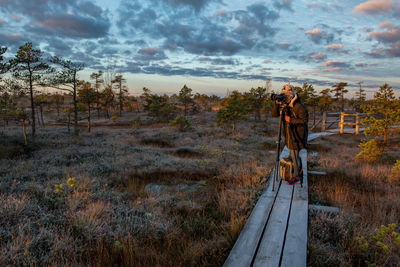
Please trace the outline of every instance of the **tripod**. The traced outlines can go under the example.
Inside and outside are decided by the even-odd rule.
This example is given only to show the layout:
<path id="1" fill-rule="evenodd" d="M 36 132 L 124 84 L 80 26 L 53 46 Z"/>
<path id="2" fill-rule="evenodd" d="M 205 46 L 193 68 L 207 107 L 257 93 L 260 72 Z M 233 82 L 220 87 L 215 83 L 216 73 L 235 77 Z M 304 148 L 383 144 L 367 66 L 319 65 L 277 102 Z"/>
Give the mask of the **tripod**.
<path id="1" fill-rule="evenodd" d="M 278 181 L 280 160 L 280 146 L 282 133 L 283 115 L 285 113 L 287 106 L 285 105 L 284 104 L 283 108 L 280 108 L 279 125 L 279 129 L 278 140 L 276 141 L 277 147 L 276 154 L 275 167 L 273 177 L 273 184 L 272 191 L 274 191 L 275 187 L 275 181 Z M 293 159 L 291 159 L 296 161 L 296 166 L 299 167 L 298 159 L 298 155 Z M 292 145 L 293 143 L 292 137 L 288 137 Z M 301 178 L 301 187 L 303 187 L 303 181 Z"/>
<path id="2" fill-rule="evenodd" d="M 282 114 L 285 107 L 284 108 L 280 108 L 279 125 L 279 129 L 278 140 L 276 141 L 277 147 L 276 154 L 275 167 L 273 177 L 273 184 L 272 191 L 274 191 L 275 187 L 275 181 L 279 180 L 278 179 L 279 165 L 280 149 L 282 130 L 282 122 L 283 118 Z"/>

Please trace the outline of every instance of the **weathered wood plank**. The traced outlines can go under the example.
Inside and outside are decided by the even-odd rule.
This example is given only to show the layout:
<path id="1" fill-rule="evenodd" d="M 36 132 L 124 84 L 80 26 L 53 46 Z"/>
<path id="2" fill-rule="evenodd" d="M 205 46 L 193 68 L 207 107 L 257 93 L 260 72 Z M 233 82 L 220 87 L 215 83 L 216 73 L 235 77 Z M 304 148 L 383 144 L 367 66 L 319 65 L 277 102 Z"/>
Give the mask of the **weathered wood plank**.
<path id="1" fill-rule="evenodd" d="M 268 185 L 259 199 L 250 216 L 247 221 L 230 253 L 223 266 L 226 267 L 241 267 L 250 266 L 256 252 L 260 239 L 269 216 L 278 190 L 272 191 L 272 174 Z"/>
<path id="2" fill-rule="evenodd" d="M 308 171 L 308 174 L 313 175 L 327 175 L 327 173 L 323 171 L 310 171 L 312 170 Z"/>
<path id="3" fill-rule="evenodd" d="M 293 186 L 289 186 L 283 181 L 280 186 L 278 194 L 265 230 L 264 235 L 261 242 L 255 258 L 253 266 L 278 266 L 284 242 L 285 234 L 293 191 Z"/>
<path id="4" fill-rule="evenodd" d="M 307 158 L 307 150 L 302 149 L 299 154 L 303 165 L 303 184 L 302 188 L 299 184 L 295 185 L 287 230 L 286 234 L 285 243 L 282 253 L 281 266 L 297 266 L 305 267 L 307 263 L 307 237 L 308 215 L 308 201 Z"/>

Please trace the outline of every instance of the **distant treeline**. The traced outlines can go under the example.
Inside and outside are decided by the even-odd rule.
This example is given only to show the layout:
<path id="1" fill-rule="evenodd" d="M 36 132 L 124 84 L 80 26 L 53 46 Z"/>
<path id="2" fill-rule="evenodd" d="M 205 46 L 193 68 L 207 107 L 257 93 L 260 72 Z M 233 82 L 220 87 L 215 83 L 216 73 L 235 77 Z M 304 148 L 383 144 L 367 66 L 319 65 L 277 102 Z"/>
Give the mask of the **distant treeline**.
<path id="1" fill-rule="evenodd" d="M 33 141 L 35 136 L 36 122 L 43 125 L 43 109 L 52 109 L 56 111 L 56 121 L 66 122 L 68 126 L 73 125 L 73 132 L 76 137 L 79 133 L 78 122 L 86 118 L 89 132 L 91 128 L 92 111 L 99 118 L 113 119 L 124 114 L 123 112 L 145 112 L 156 121 L 167 122 L 179 115 L 184 115 L 179 121 L 187 121 L 187 115 L 202 111 L 217 111 L 217 124 L 231 123 L 233 132 L 237 121 L 248 118 L 251 113 L 256 121 L 267 120 L 273 103 L 270 99 L 271 88 L 268 82 L 265 87 L 252 88 L 247 92 L 234 91 L 222 99 L 215 95 L 193 94 L 193 90 L 185 85 L 178 93 L 170 96 L 152 93 L 150 89 L 143 87 L 143 93 L 139 96 L 129 95 L 125 77 L 112 69 L 105 73 L 100 70 L 90 75 L 90 81 L 79 80 L 78 73 L 84 69 L 84 64 L 55 56 L 45 59 L 41 50 L 33 48 L 32 42 L 21 45 L 14 58 L 6 62 L 2 56 L 8 49 L 0 46 L 0 118 L 6 126 L 11 121 L 22 122 L 23 128 L 27 121 L 31 126 L 31 136 Z M 300 87 L 294 87 L 302 101 L 312 113 L 314 121 L 316 113 L 331 110 L 342 111 L 347 107 L 361 113 L 366 102 L 366 95 L 361 82 L 354 98 L 350 99 L 345 98 L 347 83 L 341 82 L 319 92 L 314 89 L 313 85 L 305 83 Z M 53 88 L 55 93 L 43 93 L 43 88 Z"/>

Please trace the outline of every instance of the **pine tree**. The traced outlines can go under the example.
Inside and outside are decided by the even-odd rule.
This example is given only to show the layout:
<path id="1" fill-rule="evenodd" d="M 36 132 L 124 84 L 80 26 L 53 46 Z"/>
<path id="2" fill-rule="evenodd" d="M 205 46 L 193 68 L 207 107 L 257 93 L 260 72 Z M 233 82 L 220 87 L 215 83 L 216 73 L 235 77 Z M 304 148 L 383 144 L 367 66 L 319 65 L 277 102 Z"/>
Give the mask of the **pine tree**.
<path id="1" fill-rule="evenodd" d="M 92 73 L 90 76 L 90 79 L 94 80 L 94 88 L 96 92 L 96 107 L 97 111 L 98 119 L 100 118 L 100 111 L 101 107 L 100 100 L 100 85 L 104 83 L 104 80 L 102 79 L 103 73 L 104 72 L 100 70 L 96 73 Z"/>
<path id="2" fill-rule="evenodd" d="M 84 70 L 84 64 L 63 59 L 59 57 L 54 57 L 50 60 L 56 67 L 56 72 L 48 78 L 46 82 L 46 86 L 50 86 L 59 90 L 66 91 L 72 94 L 73 100 L 74 127 L 74 135 L 76 138 L 79 134 L 78 125 L 78 103 L 77 94 L 78 76 L 78 72 Z"/>
<path id="3" fill-rule="evenodd" d="M 80 102 L 85 104 L 87 106 L 88 118 L 87 117 L 88 125 L 88 132 L 92 131 L 91 130 L 91 108 L 93 103 L 96 103 L 97 97 L 97 92 L 92 87 L 90 83 L 84 81 L 80 81 L 79 84 L 78 94 Z"/>
<path id="4" fill-rule="evenodd" d="M 323 90 L 320 93 L 321 96 L 319 97 L 318 106 L 320 110 L 320 111 L 324 112 L 328 111 L 331 107 L 333 100 L 330 94 L 330 89 L 328 88 Z"/>
<path id="5" fill-rule="evenodd" d="M 113 84 L 115 84 L 118 91 L 117 96 L 118 96 L 119 108 L 119 115 L 122 116 L 123 104 L 124 99 L 127 92 L 128 92 L 127 87 L 123 84 L 126 82 L 126 78 L 125 80 L 122 75 L 116 75 L 114 79 L 110 82 Z"/>
<path id="6" fill-rule="evenodd" d="M 254 113 L 254 117 L 256 121 L 260 121 L 261 119 L 261 110 L 263 109 L 266 99 L 267 101 L 266 88 L 261 87 L 257 87 L 259 88 L 251 88 L 249 92 L 244 95 L 245 98 L 248 106 L 249 111 L 251 111 Z"/>
<path id="7" fill-rule="evenodd" d="M 336 109 L 338 112 L 339 108 L 339 104 L 341 104 L 341 110 L 344 111 L 344 94 L 348 92 L 348 90 L 344 88 L 348 85 L 344 82 L 340 82 L 332 86 L 331 92 L 334 93 L 335 100 L 336 104 Z"/>
<path id="8" fill-rule="evenodd" d="M 189 106 L 194 104 L 192 89 L 187 87 L 185 84 L 184 87 L 180 90 L 178 98 L 180 102 L 184 107 L 184 113 L 185 119 L 187 116 L 187 111 Z"/>
<path id="9" fill-rule="evenodd" d="M 237 91 L 233 91 L 228 98 L 224 99 L 221 104 L 224 107 L 218 111 L 217 116 L 217 124 L 220 125 L 231 122 L 232 124 L 232 134 L 234 134 L 237 122 L 240 120 L 248 119 L 247 118 L 248 111 L 244 97 L 241 93 Z"/>
<path id="10" fill-rule="evenodd" d="M 32 124 L 32 141 L 34 140 L 36 128 L 35 119 L 34 91 L 34 87 L 37 85 L 42 84 L 42 80 L 44 75 L 49 73 L 50 69 L 49 65 L 43 61 L 42 56 L 42 52 L 38 49 L 33 49 L 32 43 L 28 42 L 21 46 L 20 46 L 18 51 L 15 57 L 11 62 L 12 69 L 13 75 L 16 79 L 22 80 L 28 86 L 30 95 L 31 112 Z"/>
<path id="11" fill-rule="evenodd" d="M 364 132 L 366 136 L 379 136 L 383 137 L 384 143 L 387 143 L 388 137 L 392 136 L 391 135 L 391 130 L 400 120 L 400 101 L 395 98 L 393 89 L 386 83 L 380 87 L 379 91 L 374 94 L 374 98 L 371 102 L 361 107 L 368 114 L 362 121 L 363 124 L 367 126 Z"/>
<path id="12" fill-rule="evenodd" d="M 0 45 L 0 75 L 3 74 L 5 74 L 9 69 L 9 64 L 5 63 L 3 63 L 4 57 L 3 59 L 3 54 L 7 51 L 7 47 L 1 47 Z M 1 80 L 1 75 L 0 77 L 0 82 Z"/>
<path id="13" fill-rule="evenodd" d="M 361 107 L 364 103 L 366 98 L 366 94 L 364 89 L 362 89 L 362 86 L 361 86 L 363 82 L 359 82 L 356 84 L 359 84 L 359 90 L 355 92 L 356 100 L 356 102 L 355 107 L 357 111 L 361 111 Z"/>

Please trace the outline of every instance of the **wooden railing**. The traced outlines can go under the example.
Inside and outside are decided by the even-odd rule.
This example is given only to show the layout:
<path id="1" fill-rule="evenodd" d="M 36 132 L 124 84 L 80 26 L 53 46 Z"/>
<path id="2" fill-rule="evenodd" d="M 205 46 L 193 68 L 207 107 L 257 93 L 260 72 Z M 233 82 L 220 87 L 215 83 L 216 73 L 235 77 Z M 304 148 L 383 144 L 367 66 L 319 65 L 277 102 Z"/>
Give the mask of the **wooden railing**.
<path id="1" fill-rule="evenodd" d="M 343 112 L 342 111 L 340 122 L 339 121 L 340 134 L 343 134 L 344 132 L 344 126 L 346 125 L 355 126 L 355 134 L 357 135 L 359 134 L 360 124 L 360 117 L 363 116 L 368 115 L 365 113 L 347 114 L 346 114 Z M 354 122 L 345 122 L 345 118 L 346 116 L 349 117 L 354 117 Z"/>
<path id="2" fill-rule="evenodd" d="M 344 126 L 348 125 L 350 126 L 354 126 L 355 130 L 354 134 L 358 135 L 360 131 L 360 118 L 363 116 L 367 115 L 367 113 L 363 113 L 347 114 L 343 112 L 323 112 L 323 114 L 322 119 L 321 119 L 315 124 L 311 127 L 311 131 L 315 129 L 320 123 L 321 125 L 321 132 L 324 132 L 328 130 L 334 125 L 338 122 L 338 126 L 340 134 L 344 134 Z M 346 122 L 345 117 L 354 117 L 354 121 L 347 121 Z"/>

